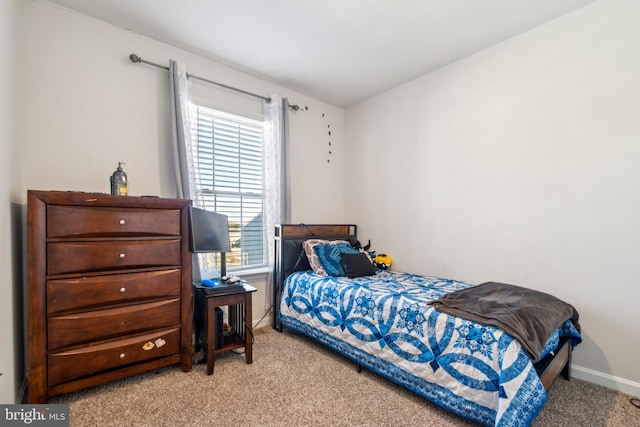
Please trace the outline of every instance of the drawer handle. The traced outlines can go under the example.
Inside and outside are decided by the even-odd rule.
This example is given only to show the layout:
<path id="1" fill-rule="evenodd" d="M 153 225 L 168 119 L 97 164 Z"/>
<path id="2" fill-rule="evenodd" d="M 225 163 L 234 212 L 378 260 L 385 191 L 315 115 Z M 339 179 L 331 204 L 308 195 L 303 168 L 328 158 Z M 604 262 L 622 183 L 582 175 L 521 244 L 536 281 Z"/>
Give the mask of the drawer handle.
<path id="1" fill-rule="evenodd" d="M 124 259 L 126 257 L 125 253 L 120 253 L 119 256 L 120 259 Z"/>
<path id="2" fill-rule="evenodd" d="M 123 288 L 120 288 L 120 293 L 124 293 L 126 292 L 126 288 L 125 287 L 121 287 Z"/>
<path id="3" fill-rule="evenodd" d="M 119 359 L 123 359 L 127 356 L 126 355 L 125 353 L 121 353 L 119 357 L 121 358 Z"/>
<path id="4" fill-rule="evenodd" d="M 120 225 L 125 225 L 126 221 L 123 219 L 122 218 L 119 222 Z"/>

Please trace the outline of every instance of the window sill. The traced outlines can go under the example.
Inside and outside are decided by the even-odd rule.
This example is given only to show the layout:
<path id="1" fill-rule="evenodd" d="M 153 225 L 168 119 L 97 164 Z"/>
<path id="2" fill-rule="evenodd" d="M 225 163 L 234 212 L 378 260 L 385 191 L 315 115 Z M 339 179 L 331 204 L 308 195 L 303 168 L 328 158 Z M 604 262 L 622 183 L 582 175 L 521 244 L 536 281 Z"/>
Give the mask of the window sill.
<path id="1" fill-rule="evenodd" d="M 231 268 L 227 267 L 227 274 L 242 276 L 244 279 L 248 276 L 264 276 L 268 275 L 270 271 L 270 267 L 262 267 L 249 269 Z"/>

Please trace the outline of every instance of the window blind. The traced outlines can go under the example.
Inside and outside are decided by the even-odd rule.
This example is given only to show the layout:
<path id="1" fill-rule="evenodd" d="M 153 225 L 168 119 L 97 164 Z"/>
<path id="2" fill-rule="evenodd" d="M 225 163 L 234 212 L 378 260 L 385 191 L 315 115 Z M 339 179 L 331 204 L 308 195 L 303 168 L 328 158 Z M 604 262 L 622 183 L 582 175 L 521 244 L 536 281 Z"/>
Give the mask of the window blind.
<path id="1" fill-rule="evenodd" d="M 227 266 L 261 266 L 266 264 L 265 253 L 266 228 L 264 218 L 265 197 L 264 184 L 264 126 L 263 122 L 195 105 L 194 110 L 192 153 L 196 190 L 193 196 L 198 206 L 227 215 L 229 220 L 231 246 L 232 252 L 226 256 Z"/>

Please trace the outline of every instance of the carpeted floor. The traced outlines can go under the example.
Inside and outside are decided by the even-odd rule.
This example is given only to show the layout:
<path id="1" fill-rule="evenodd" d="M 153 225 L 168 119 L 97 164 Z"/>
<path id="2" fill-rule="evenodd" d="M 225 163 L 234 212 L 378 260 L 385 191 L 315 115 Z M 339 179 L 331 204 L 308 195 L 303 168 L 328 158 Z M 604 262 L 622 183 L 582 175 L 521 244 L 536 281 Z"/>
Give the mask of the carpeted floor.
<path id="1" fill-rule="evenodd" d="M 253 364 L 247 365 L 242 354 L 228 353 L 217 356 L 214 376 L 207 376 L 203 364 L 196 365 L 190 373 L 183 373 L 178 366 L 167 368 L 51 399 L 49 403 L 65 403 L 70 405 L 70 426 L 367 426 L 470 426 L 474 424 L 448 413 L 437 406 L 364 369 L 359 375 L 353 363 L 300 335 L 289 332 L 279 333 L 266 326 L 256 331 Z M 550 391 L 549 401 L 532 425 L 537 426 L 640 427 L 640 410 L 629 402 L 630 396 L 576 379 L 569 381 L 558 379 Z"/>

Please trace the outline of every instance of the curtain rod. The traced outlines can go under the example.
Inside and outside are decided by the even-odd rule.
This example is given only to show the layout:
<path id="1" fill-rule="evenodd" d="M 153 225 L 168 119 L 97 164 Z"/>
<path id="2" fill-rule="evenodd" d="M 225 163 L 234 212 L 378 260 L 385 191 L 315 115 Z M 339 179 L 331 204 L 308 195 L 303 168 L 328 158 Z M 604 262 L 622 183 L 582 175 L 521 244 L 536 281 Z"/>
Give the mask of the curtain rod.
<path id="1" fill-rule="evenodd" d="M 231 90 L 235 91 L 257 98 L 262 99 L 268 103 L 272 102 L 270 97 L 265 97 L 220 83 L 191 74 L 187 73 L 187 77 L 202 81 L 208 83 L 212 84 Z M 169 70 L 169 67 L 154 63 L 143 59 L 136 54 L 132 54 L 128 58 L 134 63 L 143 63 L 167 70 Z M 290 107 L 297 111 L 294 107 L 299 107 L 290 105 Z"/>

